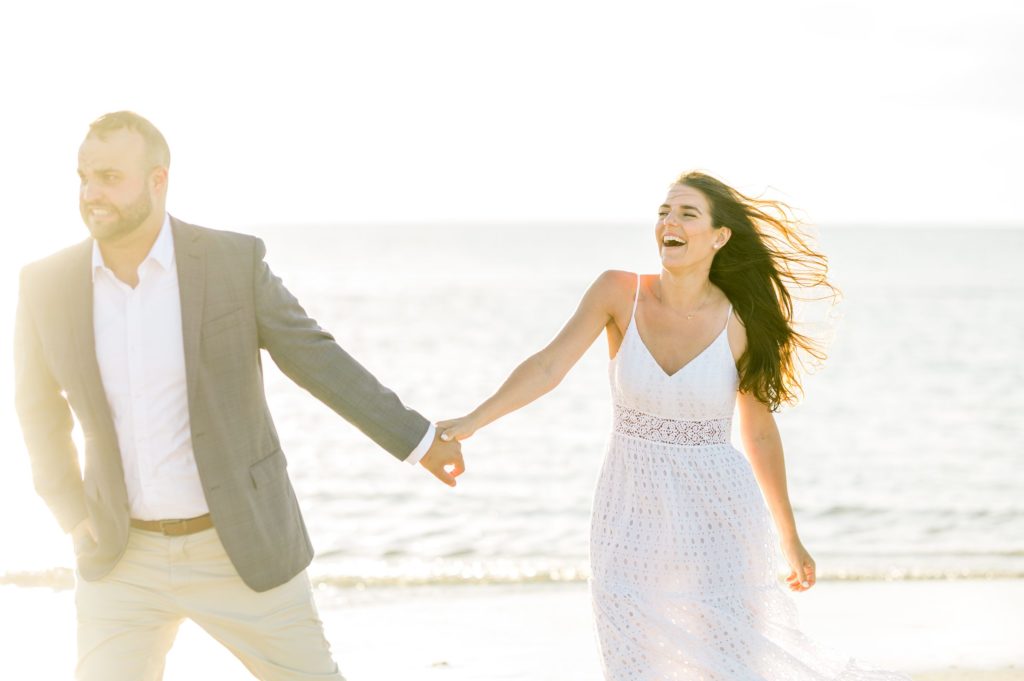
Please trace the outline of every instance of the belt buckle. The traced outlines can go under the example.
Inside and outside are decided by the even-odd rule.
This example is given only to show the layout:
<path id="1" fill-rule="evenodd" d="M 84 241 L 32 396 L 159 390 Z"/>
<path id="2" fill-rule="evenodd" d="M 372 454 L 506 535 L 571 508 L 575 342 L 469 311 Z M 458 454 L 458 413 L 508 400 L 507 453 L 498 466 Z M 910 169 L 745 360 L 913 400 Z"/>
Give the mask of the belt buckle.
<path id="1" fill-rule="evenodd" d="M 181 519 L 176 519 L 174 520 L 162 520 L 158 521 L 160 526 L 161 532 L 166 536 L 177 536 L 184 533 L 186 526 L 187 520 Z M 168 530 L 168 526 L 180 526 L 181 531 L 177 533 Z"/>

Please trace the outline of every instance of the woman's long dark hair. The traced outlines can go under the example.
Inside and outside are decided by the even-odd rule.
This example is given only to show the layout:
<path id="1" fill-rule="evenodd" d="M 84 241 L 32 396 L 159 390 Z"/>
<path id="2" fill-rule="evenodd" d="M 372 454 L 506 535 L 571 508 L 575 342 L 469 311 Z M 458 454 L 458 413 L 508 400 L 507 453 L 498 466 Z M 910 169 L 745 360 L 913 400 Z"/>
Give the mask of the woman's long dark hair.
<path id="1" fill-rule="evenodd" d="M 740 379 L 739 391 L 751 393 L 774 412 L 783 404 L 796 402 L 802 393 L 798 365 L 803 358 L 813 363 L 824 361 L 825 352 L 818 342 L 795 330 L 792 289 L 818 292 L 818 296 L 837 298 L 839 292 L 827 279 L 827 258 L 813 249 L 789 206 L 778 201 L 748 197 L 709 175 L 699 172 L 688 172 L 679 177 L 677 183 L 700 191 L 709 202 L 713 228 L 729 227 L 732 236 L 714 256 L 709 277 L 729 298 L 746 328 L 747 347 L 738 364 Z"/>

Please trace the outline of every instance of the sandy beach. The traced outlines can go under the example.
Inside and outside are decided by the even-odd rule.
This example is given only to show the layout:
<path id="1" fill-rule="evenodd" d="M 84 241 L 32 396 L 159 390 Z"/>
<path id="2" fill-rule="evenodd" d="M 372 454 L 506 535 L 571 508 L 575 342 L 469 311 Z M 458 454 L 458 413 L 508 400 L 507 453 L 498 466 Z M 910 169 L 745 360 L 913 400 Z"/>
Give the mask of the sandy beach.
<path id="1" fill-rule="evenodd" d="M 349 681 L 372 679 L 419 681 L 581 681 L 601 678 L 585 583 L 543 585 L 434 587 L 395 589 L 355 589 L 317 588 L 317 601 L 339 664 Z M 903 582 L 826 582 L 798 597 L 802 628 L 816 639 L 864 663 L 908 671 L 916 681 L 1024 681 L 1024 580 L 963 580 Z M 71 679 L 74 655 L 73 591 L 0 586 L 0 607 L 4 614 L 1 632 L 0 679 Z M 250 678 L 244 667 L 194 624 L 186 621 L 168 658 L 166 681 L 242 681 Z"/>

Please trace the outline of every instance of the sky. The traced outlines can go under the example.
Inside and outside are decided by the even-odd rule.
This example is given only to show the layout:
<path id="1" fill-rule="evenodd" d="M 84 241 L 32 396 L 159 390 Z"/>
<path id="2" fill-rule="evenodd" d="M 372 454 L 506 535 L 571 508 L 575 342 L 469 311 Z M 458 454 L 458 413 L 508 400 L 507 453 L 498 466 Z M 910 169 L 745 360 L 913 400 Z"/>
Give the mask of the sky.
<path id="1" fill-rule="evenodd" d="M 7 226 L 44 246 L 86 236 L 77 211 L 76 152 L 90 121 L 105 112 L 129 108 L 153 120 L 169 140 L 172 154 L 169 209 L 182 219 L 213 227 L 367 222 L 388 223 L 558 221 L 652 221 L 669 181 L 692 167 L 710 171 L 743 191 L 787 199 L 817 224 L 1024 224 L 1019 196 L 1024 174 L 1024 2 L 839 2 L 786 0 L 779 2 L 450 2 L 182 2 L 6 3 L 0 13 L 0 92 L 0 195 L 7 209 Z"/>

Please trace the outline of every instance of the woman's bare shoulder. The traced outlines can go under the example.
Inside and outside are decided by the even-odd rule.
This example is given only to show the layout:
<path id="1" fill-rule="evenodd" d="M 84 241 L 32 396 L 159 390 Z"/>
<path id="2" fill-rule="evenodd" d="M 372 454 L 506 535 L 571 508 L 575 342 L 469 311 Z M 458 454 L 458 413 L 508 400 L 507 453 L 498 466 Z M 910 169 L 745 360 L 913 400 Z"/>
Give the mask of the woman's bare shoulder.
<path id="1" fill-rule="evenodd" d="M 585 304 L 592 309 L 599 308 L 603 313 L 611 316 L 617 321 L 624 317 L 628 318 L 636 290 L 638 274 L 632 272 L 617 270 L 606 270 L 597 276 L 584 297 Z"/>
<path id="2" fill-rule="evenodd" d="M 597 277 L 588 291 L 588 295 L 593 294 L 597 300 L 609 307 L 619 307 L 625 299 L 632 302 L 636 291 L 638 274 L 632 272 L 617 270 L 606 270 Z"/>
<path id="3" fill-rule="evenodd" d="M 618 270 L 606 270 L 599 275 L 595 281 L 595 285 L 600 285 L 607 288 L 635 290 L 638 274 L 633 272 Z"/>

